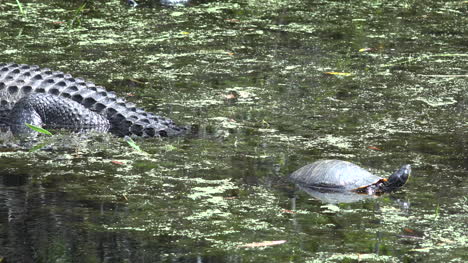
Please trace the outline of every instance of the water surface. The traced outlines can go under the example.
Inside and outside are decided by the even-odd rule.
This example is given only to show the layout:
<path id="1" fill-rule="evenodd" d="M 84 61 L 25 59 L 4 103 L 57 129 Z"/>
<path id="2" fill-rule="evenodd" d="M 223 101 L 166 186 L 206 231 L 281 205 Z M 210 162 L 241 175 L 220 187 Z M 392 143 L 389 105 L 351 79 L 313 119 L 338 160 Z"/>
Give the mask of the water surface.
<path id="1" fill-rule="evenodd" d="M 49 138 L 45 136 L 21 148 L 12 146 L 20 142 L 3 134 L 0 155 L 0 261 L 15 262 L 357 262 L 466 262 L 467 164 L 467 17 L 468 5 L 462 1 L 280 1 L 258 0 L 198 1 L 177 7 L 169 7 L 147 1 L 135 9 L 116 0 L 89 3 L 80 11 L 81 2 L 47 1 L 24 2 L 24 16 L 13 1 L 0 4 L 0 61 L 41 65 L 91 80 L 152 111 L 192 127 L 192 134 L 180 138 L 135 140 L 146 153 L 135 152 L 123 139 L 105 135 L 81 136 L 62 133 Z M 307 163 L 330 158 L 349 160 L 385 177 L 406 162 L 413 166 L 413 176 L 404 188 L 394 193 L 353 203 L 327 204 L 313 198 L 285 180 L 287 175 Z M 273 246 L 245 248 L 266 241 L 287 241 Z M 41 150 L 27 151 L 37 145 Z"/>

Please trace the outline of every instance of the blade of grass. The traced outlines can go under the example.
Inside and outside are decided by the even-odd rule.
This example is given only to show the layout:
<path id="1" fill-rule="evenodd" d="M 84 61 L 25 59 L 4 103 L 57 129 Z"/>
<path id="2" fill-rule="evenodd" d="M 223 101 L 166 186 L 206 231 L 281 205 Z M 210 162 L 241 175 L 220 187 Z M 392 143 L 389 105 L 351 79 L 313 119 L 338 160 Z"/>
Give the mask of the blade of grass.
<path id="1" fill-rule="evenodd" d="M 19 0 L 16 0 L 17 5 L 20 12 L 20 14 L 24 16 L 25 14 L 25 12 L 21 3 Z"/>
<path id="2" fill-rule="evenodd" d="M 125 139 L 128 144 L 137 151 L 143 153 L 145 153 L 130 137 L 126 136 Z"/>
<path id="3" fill-rule="evenodd" d="M 76 10 L 73 17 L 69 22 L 68 24 L 68 28 L 70 29 L 74 27 L 75 23 L 75 21 L 78 27 L 81 23 L 81 18 L 80 18 L 87 4 L 86 2 L 85 2 L 78 8 Z"/>
<path id="4" fill-rule="evenodd" d="M 45 129 L 37 126 L 26 123 L 25 124 L 26 126 L 35 131 L 41 133 L 48 135 L 53 135 L 52 133 Z"/>
<path id="5" fill-rule="evenodd" d="M 35 152 L 41 149 L 45 146 L 49 144 L 45 143 L 42 143 L 37 145 L 36 145 L 29 150 L 29 152 Z"/>

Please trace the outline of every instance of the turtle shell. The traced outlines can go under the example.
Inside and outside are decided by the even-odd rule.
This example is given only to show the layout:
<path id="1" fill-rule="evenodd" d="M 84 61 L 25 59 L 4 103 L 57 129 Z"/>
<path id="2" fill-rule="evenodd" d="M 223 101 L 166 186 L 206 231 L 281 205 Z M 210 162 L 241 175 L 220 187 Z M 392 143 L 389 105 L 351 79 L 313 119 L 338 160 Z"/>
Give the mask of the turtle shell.
<path id="1" fill-rule="evenodd" d="M 309 164 L 299 169 L 291 174 L 290 178 L 297 183 L 310 187 L 320 188 L 332 190 L 355 190 L 359 188 L 364 188 L 377 183 L 382 182 L 383 178 L 377 176 L 350 162 L 338 160 L 320 160 L 310 164 Z"/>

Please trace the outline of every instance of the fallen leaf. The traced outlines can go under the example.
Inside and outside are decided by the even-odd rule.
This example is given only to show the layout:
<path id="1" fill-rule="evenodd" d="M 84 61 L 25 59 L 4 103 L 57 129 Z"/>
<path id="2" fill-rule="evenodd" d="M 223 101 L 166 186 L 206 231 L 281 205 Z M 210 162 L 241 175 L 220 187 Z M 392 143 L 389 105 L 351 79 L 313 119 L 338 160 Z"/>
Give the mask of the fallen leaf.
<path id="1" fill-rule="evenodd" d="M 324 74 L 331 75 L 344 76 L 348 76 L 352 75 L 352 73 L 338 72 L 324 72 Z"/>
<path id="2" fill-rule="evenodd" d="M 373 146 L 368 146 L 367 148 L 372 150 L 376 150 L 381 151 L 381 149 L 377 147 Z"/>
<path id="3" fill-rule="evenodd" d="M 285 240 L 278 240 L 276 241 L 269 241 L 255 242 L 242 245 L 237 246 L 240 248 L 247 248 L 262 247 L 278 245 L 288 242 Z"/>
<path id="4" fill-rule="evenodd" d="M 280 211 L 284 212 L 283 213 L 295 214 L 297 213 L 291 210 L 284 209 Z"/>
<path id="5" fill-rule="evenodd" d="M 360 51 L 358 52 L 366 52 L 373 51 L 376 49 L 372 48 L 362 48 L 358 50 Z"/>
<path id="6" fill-rule="evenodd" d="M 428 252 L 432 249 L 435 249 L 432 247 L 433 248 L 429 247 L 424 247 L 422 248 L 410 249 L 410 251 L 424 252 Z"/>
<path id="7" fill-rule="evenodd" d="M 111 161 L 111 163 L 119 165 L 124 165 L 124 163 L 119 161 Z"/>
<path id="8" fill-rule="evenodd" d="M 325 213 L 334 213 L 340 211 L 340 210 L 339 206 L 338 206 L 334 204 L 325 204 L 327 205 L 323 205 L 320 207 L 327 210 L 322 211 Z"/>
<path id="9" fill-rule="evenodd" d="M 423 233 L 410 228 L 405 227 L 402 231 L 407 234 L 402 235 L 398 235 L 398 237 L 403 238 L 420 239 L 424 239 L 424 235 Z"/>
<path id="10" fill-rule="evenodd" d="M 235 93 L 231 93 L 226 95 L 225 94 L 225 99 L 231 100 L 232 99 L 236 99 L 238 96 L 237 97 Z"/>
<path id="11" fill-rule="evenodd" d="M 138 80 L 133 78 L 129 78 L 129 80 L 135 83 L 140 84 L 145 84 L 145 82 L 143 81 Z"/>
<path id="12" fill-rule="evenodd" d="M 422 237 L 415 236 L 409 235 L 398 235 L 397 237 L 401 238 L 410 239 L 418 239 L 420 240 L 425 238 Z"/>

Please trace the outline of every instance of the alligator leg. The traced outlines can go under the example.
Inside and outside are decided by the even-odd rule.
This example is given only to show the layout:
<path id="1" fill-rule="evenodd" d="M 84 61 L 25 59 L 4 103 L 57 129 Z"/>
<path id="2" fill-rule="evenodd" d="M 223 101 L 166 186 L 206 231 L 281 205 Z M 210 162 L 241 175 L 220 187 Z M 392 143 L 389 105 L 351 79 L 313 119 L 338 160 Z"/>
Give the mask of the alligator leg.
<path id="1" fill-rule="evenodd" d="M 110 123 L 105 117 L 86 108 L 82 105 L 70 99 L 48 94 L 35 93 L 22 98 L 16 103 L 9 115 L 8 121 L 11 126 L 21 130 L 25 123 L 31 124 L 37 126 L 51 128 L 65 128 L 72 131 L 93 130 L 106 131 L 110 129 Z"/>

